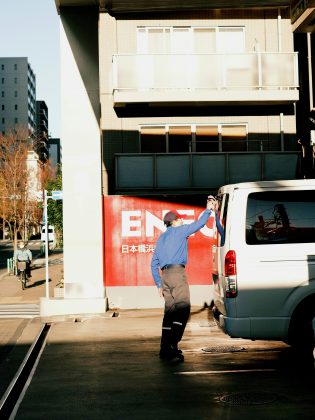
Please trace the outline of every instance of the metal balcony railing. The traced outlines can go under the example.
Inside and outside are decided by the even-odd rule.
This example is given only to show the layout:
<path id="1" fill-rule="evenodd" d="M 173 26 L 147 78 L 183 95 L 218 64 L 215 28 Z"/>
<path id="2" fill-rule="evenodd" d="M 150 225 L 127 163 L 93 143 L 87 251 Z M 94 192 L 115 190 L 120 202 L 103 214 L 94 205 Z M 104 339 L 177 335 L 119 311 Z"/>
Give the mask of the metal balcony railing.
<path id="1" fill-rule="evenodd" d="M 187 153 L 155 154 L 115 154 L 115 162 L 116 180 L 115 185 L 116 193 L 134 191 L 157 191 L 164 192 L 172 190 L 191 191 L 205 189 L 216 189 L 225 184 L 252 181 L 288 179 L 295 179 L 299 177 L 301 161 L 301 152 L 268 152 Z"/>
<path id="2" fill-rule="evenodd" d="M 257 90 L 296 90 L 298 86 L 298 66 L 297 53 L 293 52 L 286 53 L 268 52 L 246 52 L 248 53 L 226 54 L 119 54 L 113 56 L 113 90 L 117 91 L 134 90 L 132 91 L 161 90 Z"/>

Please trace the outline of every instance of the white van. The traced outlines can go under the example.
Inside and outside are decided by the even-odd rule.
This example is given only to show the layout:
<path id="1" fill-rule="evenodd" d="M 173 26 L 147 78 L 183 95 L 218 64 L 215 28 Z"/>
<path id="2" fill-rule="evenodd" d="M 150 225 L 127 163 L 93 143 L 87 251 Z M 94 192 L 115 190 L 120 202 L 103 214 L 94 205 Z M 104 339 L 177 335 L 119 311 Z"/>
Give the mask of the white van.
<path id="1" fill-rule="evenodd" d="M 48 242 L 53 243 L 57 242 L 56 241 L 55 232 L 54 226 L 49 225 L 48 228 Z M 41 232 L 41 240 L 44 241 L 46 240 L 46 231 L 45 226 L 43 226 Z"/>
<path id="2" fill-rule="evenodd" d="M 315 180 L 269 181 L 233 184 L 221 187 L 218 192 L 219 212 L 225 238 L 218 237 L 218 241 L 213 250 L 213 281 L 214 285 L 213 306 L 213 314 L 220 327 L 231 337 L 283 341 L 296 347 L 306 346 L 314 346 L 314 336 L 312 324 L 315 314 Z"/>

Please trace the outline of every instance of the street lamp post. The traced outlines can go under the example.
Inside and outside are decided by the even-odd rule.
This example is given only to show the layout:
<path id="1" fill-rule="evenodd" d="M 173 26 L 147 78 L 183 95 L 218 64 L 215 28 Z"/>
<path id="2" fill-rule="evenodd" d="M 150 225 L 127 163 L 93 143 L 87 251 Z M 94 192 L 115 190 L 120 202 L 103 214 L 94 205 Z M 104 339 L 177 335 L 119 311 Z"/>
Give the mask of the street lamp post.
<path id="1" fill-rule="evenodd" d="M 49 196 L 47 190 L 44 190 L 43 199 L 43 220 L 45 228 L 45 271 L 46 293 L 46 298 L 49 298 L 49 281 L 48 260 L 48 245 L 49 241 L 48 240 L 49 236 L 48 229 L 49 224 L 48 223 L 47 200 L 49 199 L 58 200 L 62 199 L 62 191 L 52 191 L 52 195 Z"/>
<path id="2" fill-rule="evenodd" d="M 47 203 L 47 199 L 52 197 L 47 195 L 47 190 L 44 190 L 44 196 L 43 211 L 44 209 L 43 216 L 44 220 L 43 220 L 45 228 L 45 274 L 46 294 L 46 298 L 49 298 L 49 280 L 48 259 L 48 220 Z"/>

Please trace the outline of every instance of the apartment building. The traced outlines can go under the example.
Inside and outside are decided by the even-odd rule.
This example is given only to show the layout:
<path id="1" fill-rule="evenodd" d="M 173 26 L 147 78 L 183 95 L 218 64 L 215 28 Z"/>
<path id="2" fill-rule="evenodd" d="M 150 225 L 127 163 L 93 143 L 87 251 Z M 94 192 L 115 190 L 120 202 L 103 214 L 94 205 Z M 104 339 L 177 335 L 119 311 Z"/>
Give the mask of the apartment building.
<path id="1" fill-rule="evenodd" d="M 48 125 L 48 108 L 46 102 L 42 100 L 38 100 L 36 103 L 36 121 L 35 144 L 35 149 L 40 158 L 43 163 L 47 161 L 49 157 L 48 132 L 49 134 Z"/>
<path id="2" fill-rule="evenodd" d="M 62 163 L 62 149 L 61 142 L 59 138 L 49 138 L 48 142 L 49 152 L 49 158 L 52 165 L 55 168 Z"/>
<path id="3" fill-rule="evenodd" d="M 18 125 L 27 127 L 33 132 L 36 128 L 36 77 L 26 57 L 0 57 L 0 129 L 3 134 L 7 129 L 11 129 Z"/>
<path id="4" fill-rule="evenodd" d="M 34 148 L 43 164 L 48 158 L 48 108 L 45 101 L 36 101 L 36 77 L 26 57 L 0 57 L 0 130 L 3 133 L 16 127 L 26 127 L 34 138 Z"/>
<path id="5" fill-rule="evenodd" d="M 64 208 L 65 294 L 64 312 L 77 300 L 88 310 L 98 310 L 105 305 L 123 307 L 161 306 L 151 279 L 149 264 L 156 237 L 163 229 L 163 213 L 174 206 L 192 221 L 202 212 L 205 194 L 213 193 L 223 184 L 243 181 L 293 179 L 305 176 L 305 158 L 302 146 L 308 142 L 297 131 L 297 106 L 301 93 L 299 60 L 292 24 L 292 11 L 289 1 L 224 1 L 150 1 L 136 0 L 131 3 L 118 0 L 94 2 L 59 0 L 55 2 L 61 18 L 61 52 Z M 204 249 L 210 249 L 214 226 L 210 223 L 200 235 L 192 240 L 193 256 L 189 273 L 193 303 L 199 304 L 209 301 L 211 292 L 209 254 L 204 254 Z M 88 215 L 88 238 L 76 229 Z M 86 267 L 76 264 L 80 255 L 94 264 Z M 308 106 L 306 98 L 300 110 L 301 115 Z M 304 46 L 304 37 L 297 45 Z M 304 12 L 299 9 L 294 18 Z"/>

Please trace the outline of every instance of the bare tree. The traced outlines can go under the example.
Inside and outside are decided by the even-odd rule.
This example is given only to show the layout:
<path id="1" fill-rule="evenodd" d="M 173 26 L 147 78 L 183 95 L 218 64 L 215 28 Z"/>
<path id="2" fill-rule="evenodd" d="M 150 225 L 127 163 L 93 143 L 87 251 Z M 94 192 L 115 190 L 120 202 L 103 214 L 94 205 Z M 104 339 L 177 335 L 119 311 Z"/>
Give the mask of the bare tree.
<path id="1" fill-rule="evenodd" d="M 33 148 L 33 139 L 31 138 L 27 129 L 22 127 L 9 131 L 4 135 L 0 135 L 0 168 L 2 211 L 3 225 L 5 222 L 10 229 L 15 246 L 17 242 L 18 234 L 27 241 L 30 227 L 39 224 L 42 212 L 38 205 L 36 197 L 36 192 L 40 189 L 40 185 L 34 185 L 34 179 L 38 178 L 37 174 L 34 174 L 34 168 L 28 166 L 30 153 L 34 153 Z"/>

